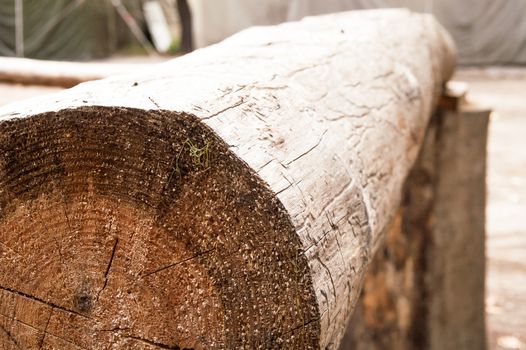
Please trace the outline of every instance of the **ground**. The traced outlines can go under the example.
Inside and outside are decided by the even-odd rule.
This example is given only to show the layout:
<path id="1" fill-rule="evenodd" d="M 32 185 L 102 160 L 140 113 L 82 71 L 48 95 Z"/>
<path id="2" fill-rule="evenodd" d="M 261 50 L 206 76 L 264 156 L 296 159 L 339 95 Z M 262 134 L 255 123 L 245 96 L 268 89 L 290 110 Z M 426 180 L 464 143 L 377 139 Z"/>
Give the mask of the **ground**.
<path id="1" fill-rule="evenodd" d="M 489 131 L 488 160 L 487 246 L 488 263 L 487 268 L 487 298 L 486 307 L 490 349 L 498 350 L 519 349 L 526 350 L 526 69 L 491 68 L 489 69 L 460 69 L 455 79 L 469 82 L 470 87 L 469 100 L 475 103 L 488 106 L 494 110 Z M 60 88 L 23 86 L 0 84 L 0 106 L 13 101 L 53 92 Z"/>

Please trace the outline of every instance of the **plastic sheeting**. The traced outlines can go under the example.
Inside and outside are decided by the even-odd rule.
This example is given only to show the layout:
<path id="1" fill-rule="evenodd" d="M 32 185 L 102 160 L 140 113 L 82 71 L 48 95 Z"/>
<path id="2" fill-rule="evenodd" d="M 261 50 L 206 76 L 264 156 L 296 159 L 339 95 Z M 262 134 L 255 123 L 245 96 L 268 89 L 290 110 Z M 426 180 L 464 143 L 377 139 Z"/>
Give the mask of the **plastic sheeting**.
<path id="1" fill-rule="evenodd" d="M 205 46 L 219 41 L 242 29 L 254 25 L 276 24 L 288 20 L 296 20 L 305 16 L 357 9 L 392 7 L 406 7 L 415 11 L 433 13 L 452 35 L 458 47 L 460 62 L 466 64 L 526 64 L 526 0 L 520 0 L 318 0 L 189 0 L 192 7 L 194 23 L 194 36 L 197 47 Z M 17 54 L 16 36 L 15 3 L 21 1 L 23 9 L 23 56 L 35 58 L 74 59 L 87 59 L 108 56 L 124 41 L 130 41 L 129 32 L 113 9 L 110 0 L 0 0 L 0 56 L 13 56 Z M 122 0 L 134 16 L 140 17 L 140 0 Z"/>
<path id="2" fill-rule="evenodd" d="M 437 17 L 450 32 L 455 40 L 459 50 L 460 63 L 481 64 L 493 63 L 510 64 L 526 64 L 526 1 L 522 0 L 470 0 L 458 1 L 448 0 L 446 1 L 436 1 L 433 12 Z"/>
<path id="3" fill-rule="evenodd" d="M 426 12 L 434 14 L 453 36 L 459 51 L 459 62 L 465 64 L 526 64 L 526 1 L 520 0 L 382 0 L 272 0 L 265 1 L 252 0 L 190 0 L 193 8 L 195 24 L 195 39 L 197 46 L 204 46 L 218 41 L 248 26 L 274 24 L 287 20 L 296 20 L 306 16 L 349 10 L 391 7 L 406 7 L 418 12 Z"/>
<path id="4" fill-rule="evenodd" d="M 0 56 L 19 56 L 46 59 L 74 59 L 78 60 L 105 57 L 115 50 L 123 36 L 123 23 L 117 16 L 109 0 L 7 0 L 0 0 Z M 16 13 L 16 5 L 17 1 L 22 5 L 22 14 L 23 36 L 17 46 Z M 125 3 L 139 4 L 134 0 Z"/>

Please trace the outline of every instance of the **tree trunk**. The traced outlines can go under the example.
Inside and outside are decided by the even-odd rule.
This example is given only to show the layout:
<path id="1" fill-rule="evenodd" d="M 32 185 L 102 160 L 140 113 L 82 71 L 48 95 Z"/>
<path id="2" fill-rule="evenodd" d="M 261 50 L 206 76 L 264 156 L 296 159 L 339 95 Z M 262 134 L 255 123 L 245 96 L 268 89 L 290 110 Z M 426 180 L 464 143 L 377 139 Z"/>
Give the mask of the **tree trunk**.
<path id="1" fill-rule="evenodd" d="M 366 267 L 399 206 L 402 186 L 418 153 L 439 89 L 452 73 L 455 58 L 449 37 L 431 17 L 398 10 L 353 12 L 319 17 L 273 27 L 249 29 L 213 47 L 198 51 L 136 75 L 91 82 L 56 95 L 0 109 L 0 285 L 1 315 L 0 341 L 3 348 L 124 348 L 131 349 L 228 348 L 337 348 L 358 297 Z"/>

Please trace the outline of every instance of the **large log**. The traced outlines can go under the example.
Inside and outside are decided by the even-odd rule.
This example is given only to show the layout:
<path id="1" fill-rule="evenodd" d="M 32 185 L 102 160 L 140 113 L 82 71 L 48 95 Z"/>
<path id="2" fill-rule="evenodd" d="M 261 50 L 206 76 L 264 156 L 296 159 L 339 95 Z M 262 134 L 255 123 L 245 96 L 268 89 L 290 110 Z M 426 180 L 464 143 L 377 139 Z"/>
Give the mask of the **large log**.
<path id="1" fill-rule="evenodd" d="M 402 185 L 418 153 L 437 95 L 454 68 L 454 54 L 450 39 L 432 17 L 397 9 L 336 14 L 273 27 L 249 29 L 215 46 L 206 48 L 139 74 L 86 83 L 52 97 L 37 99 L 0 109 L 0 299 L 2 348 L 125 348 L 129 349 L 230 348 L 337 348 L 358 297 L 366 267 L 399 205 Z"/>

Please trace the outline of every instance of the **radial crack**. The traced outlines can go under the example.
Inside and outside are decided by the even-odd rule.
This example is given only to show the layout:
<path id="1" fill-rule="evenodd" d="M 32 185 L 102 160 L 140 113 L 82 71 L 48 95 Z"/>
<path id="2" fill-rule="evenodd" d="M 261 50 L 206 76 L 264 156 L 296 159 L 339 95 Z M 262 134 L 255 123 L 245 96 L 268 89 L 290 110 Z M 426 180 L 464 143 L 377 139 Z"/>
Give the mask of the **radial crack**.
<path id="1" fill-rule="evenodd" d="M 13 289 L 2 286 L 0 286 L 0 290 L 3 290 L 17 295 L 37 302 L 59 310 L 79 316 L 85 318 L 89 318 L 89 317 L 74 311 L 50 302 L 44 300 L 29 294 L 24 293 Z"/>
<path id="2" fill-rule="evenodd" d="M 6 330 L 4 326 L 0 325 L 0 329 L 6 334 L 9 340 L 11 340 L 11 342 L 15 344 L 15 345 L 18 349 L 22 350 L 22 349 L 15 338 L 13 336 L 8 330 Z"/>
<path id="3" fill-rule="evenodd" d="M 46 323 L 45 327 L 43 331 L 42 337 L 39 343 L 39 349 L 42 349 L 42 347 L 44 343 L 45 338 L 48 333 L 47 331 L 53 312 L 53 310 L 55 309 L 51 309 L 49 316 Z"/>
<path id="4" fill-rule="evenodd" d="M 104 284 L 102 288 L 97 295 L 97 300 L 98 300 L 101 293 L 103 292 L 107 285 L 108 279 L 108 275 L 111 269 L 112 265 L 115 255 L 117 246 L 119 241 L 117 237 L 115 240 L 115 241 L 110 258 L 110 259 L 107 266 L 104 277 Z"/>
<path id="5" fill-rule="evenodd" d="M 189 257 L 184 259 L 168 265 L 157 269 L 151 272 L 144 274 L 143 277 L 146 277 L 151 275 L 176 266 L 198 257 L 214 251 L 217 248 L 211 248 L 211 249 L 201 252 Z"/>

